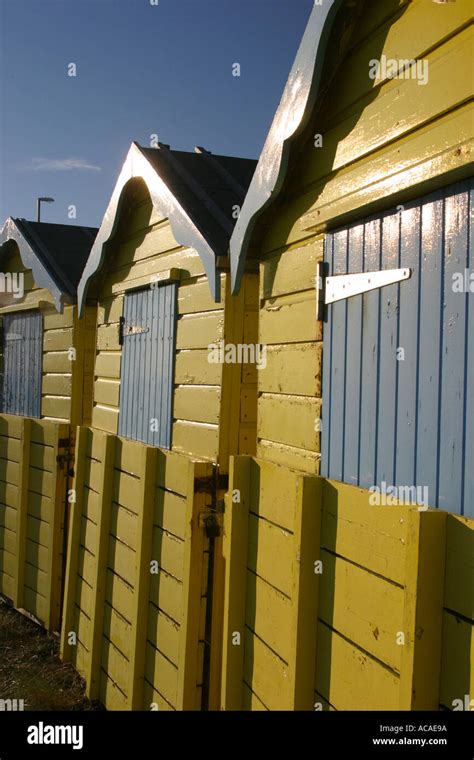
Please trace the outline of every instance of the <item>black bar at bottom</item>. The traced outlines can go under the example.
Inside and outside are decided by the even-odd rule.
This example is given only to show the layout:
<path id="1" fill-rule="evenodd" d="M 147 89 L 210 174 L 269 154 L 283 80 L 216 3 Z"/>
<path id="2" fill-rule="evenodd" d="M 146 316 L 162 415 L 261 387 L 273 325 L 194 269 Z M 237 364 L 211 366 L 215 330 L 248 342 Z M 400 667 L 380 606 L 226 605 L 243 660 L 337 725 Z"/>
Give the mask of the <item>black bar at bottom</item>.
<path id="1" fill-rule="evenodd" d="M 402 756 L 426 758 L 447 757 L 457 760 L 472 760 L 474 756 L 474 716 L 469 712 L 396 713 L 392 712 L 236 713 L 227 712 L 201 713 L 144 712 L 124 713 L 104 712 L 0 712 L 0 760 L 15 760 L 25 756 L 50 757 L 94 757 L 103 755 L 106 759 L 126 757 L 135 760 L 144 757 L 162 758 L 168 750 L 175 756 L 189 750 L 196 756 L 207 754 L 212 746 L 212 755 L 236 757 L 241 750 L 242 760 L 260 754 L 267 759 L 274 748 L 276 758 L 288 753 L 291 758 L 308 756 L 309 760 L 314 758 L 359 757 L 385 757 Z"/>

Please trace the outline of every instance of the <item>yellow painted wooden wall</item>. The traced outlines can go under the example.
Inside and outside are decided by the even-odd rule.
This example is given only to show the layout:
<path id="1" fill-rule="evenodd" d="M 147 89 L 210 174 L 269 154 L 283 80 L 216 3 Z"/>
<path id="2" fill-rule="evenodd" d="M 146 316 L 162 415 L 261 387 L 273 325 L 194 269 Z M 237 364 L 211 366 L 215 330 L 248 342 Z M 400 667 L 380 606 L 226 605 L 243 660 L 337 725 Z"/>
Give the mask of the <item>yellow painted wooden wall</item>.
<path id="1" fill-rule="evenodd" d="M 443 708 L 452 709 L 472 709 L 474 696 L 474 521 L 455 515 L 447 515 L 446 572 L 443 618 L 443 641 L 440 695 L 440 703 Z"/>
<path id="2" fill-rule="evenodd" d="M 63 568 L 63 543 L 67 478 L 66 461 L 58 462 L 67 452 L 69 437 L 69 425 L 27 419 L 11 415 L 0 415 L 0 592 L 12 601 L 17 609 L 23 609 L 34 616 L 49 630 L 59 631 L 60 623 Z"/>
<path id="3" fill-rule="evenodd" d="M 104 269 L 91 288 L 91 296 L 97 297 L 99 303 L 92 426 L 115 434 L 118 429 L 121 348 L 119 344 L 119 320 L 123 313 L 124 294 L 130 287 L 149 287 L 153 276 L 173 268 L 182 270 L 178 290 L 178 314 L 173 408 L 172 450 L 202 459 L 221 462 L 223 473 L 227 470 L 229 445 L 233 453 L 253 453 L 255 449 L 256 401 L 256 376 L 247 365 L 237 367 L 209 362 L 208 346 L 219 341 L 242 343 L 245 335 L 256 339 L 257 301 L 257 274 L 247 274 L 240 296 L 232 300 L 229 295 L 229 274 L 221 272 L 222 298 L 218 304 L 213 301 L 202 261 L 196 251 L 184 248 L 176 242 L 168 220 L 160 217 L 153 208 L 146 186 L 139 179 L 133 185 L 134 199 L 127 201 L 127 211 L 120 220 L 117 239 L 108 249 Z"/>
<path id="4" fill-rule="evenodd" d="M 65 306 L 62 314 L 56 311 L 52 296 L 48 290 L 39 288 L 35 285 L 31 270 L 25 269 L 17 248 L 4 262 L 2 271 L 24 273 L 24 296 L 21 300 L 11 297 L 9 304 L 4 294 L 1 301 L 7 305 L 0 307 L 0 315 L 22 309 L 40 310 L 43 318 L 43 357 L 42 380 L 41 417 L 48 420 L 63 422 L 70 422 L 74 425 L 89 423 L 91 418 L 94 347 L 95 343 L 96 313 L 94 307 L 87 307 L 83 320 L 77 319 L 77 306 L 70 304 Z M 75 359 L 70 351 L 71 347 L 76 350 Z"/>
<path id="5" fill-rule="evenodd" d="M 439 4 L 426 0 L 391 0 L 367 4 L 352 36 L 340 40 L 341 52 L 334 48 L 333 56 L 346 52 L 348 57 L 330 82 L 331 67 L 322 75 L 328 93 L 320 101 L 309 126 L 306 141 L 293 152 L 286 185 L 280 198 L 264 216 L 261 235 L 252 252 L 261 258 L 259 340 L 269 345 L 268 368 L 259 372 L 257 456 L 311 473 L 319 473 L 320 435 L 313 427 L 321 405 L 321 325 L 315 321 L 315 263 L 323 257 L 324 230 L 363 217 L 375 209 L 399 202 L 467 175 L 472 157 L 472 94 L 471 55 L 473 38 L 470 23 L 473 7 L 468 0 Z M 369 80 L 368 61 L 383 56 L 399 59 L 425 58 L 429 64 L 429 81 L 424 86 L 411 79 Z M 314 135 L 323 135 L 323 148 L 314 147 Z"/>
<path id="6" fill-rule="evenodd" d="M 212 469 L 212 465 L 96 430 L 80 427 L 77 434 L 74 489 L 77 498 L 71 505 L 61 653 L 63 660 L 71 662 L 86 680 L 88 696 L 101 701 L 107 709 L 172 710 L 201 708 L 208 570 L 208 542 L 199 519 L 210 503 L 207 485 Z"/>
<path id="7" fill-rule="evenodd" d="M 371 506 L 369 491 L 298 472 L 266 461 L 247 457 L 232 457 L 224 526 L 225 589 L 222 696 L 222 709 L 269 710 L 400 710 L 437 710 L 440 704 L 453 710 L 453 700 L 472 693 L 472 621 L 474 536 L 471 522 L 436 510 L 421 511 L 407 506 Z"/>

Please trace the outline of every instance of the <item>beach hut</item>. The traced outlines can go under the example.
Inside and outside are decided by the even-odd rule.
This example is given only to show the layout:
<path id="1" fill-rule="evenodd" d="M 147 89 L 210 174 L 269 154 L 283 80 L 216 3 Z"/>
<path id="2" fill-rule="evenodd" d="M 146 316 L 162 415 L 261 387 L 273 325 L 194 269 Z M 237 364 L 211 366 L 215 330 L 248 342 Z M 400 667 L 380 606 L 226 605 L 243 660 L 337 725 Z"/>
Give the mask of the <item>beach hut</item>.
<path id="1" fill-rule="evenodd" d="M 253 160 L 214 155 L 200 147 L 193 153 L 171 150 L 163 143 L 157 148 L 143 148 L 134 142 L 128 154 L 79 285 L 78 298 L 81 309 L 89 302 L 98 304 L 97 348 L 92 418 L 92 426 L 128 438 L 218 463 L 222 474 L 227 471 L 228 453 L 250 453 L 254 439 L 256 386 L 255 357 L 249 355 L 249 362 L 237 362 L 224 347 L 254 343 L 257 298 L 255 273 L 244 274 L 242 296 L 229 298 L 228 242 L 256 164 Z"/>
<path id="2" fill-rule="evenodd" d="M 90 420 L 91 396 L 86 374 L 90 368 L 90 344 L 94 345 L 94 335 L 83 333 L 91 324 L 89 313 L 86 320 L 78 322 L 76 304 L 77 286 L 98 229 L 79 226 L 41 223 L 9 218 L 0 233 L 0 247 L 1 267 L 0 314 L 2 321 L 1 359 L 2 363 L 1 413 L 66 422 L 75 425 Z"/>
<path id="3" fill-rule="evenodd" d="M 89 421 L 91 412 L 92 362 L 95 340 L 95 319 L 91 319 L 90 309 L 80 323 L 77 318 L 76 291 L 80 276 L 97 232 L 95 228 L 33 222 L 8 217 L 0 233 L 0 496 L 1 592 L 14 601 L 15 607 L 25 609 L 50 628 L 59 630 L 63 547 L 62 531 L 66 517 L 66 497 L 74 440 L 72 431 L 77 424 Z"/>
<path id="4" fill-rule="evenodd" d="M 233 293 L 239 293 L 242 274 L 250 262 L 259 263 L 258 343 L 266 347 L 266 365 L 258 374 L 256 458 L 234 458 L 229 489 L 242 491 L 248 517 L 229 500 L 225 512 L 227 559 L 223 699 L 224 708 L 433 709 L 459 709 L 464 694 L 472 694 L 474 483 L 472 473 L 474 430 L 472 222 L 472 100 L 470 3 L 423 2 L 316 2 L 230 242 Z M 243 647 L 232 646 L 234 631 L 246 631 Z"/>
<path id="5" fill-rule="evenodd" d="M 84 675 L 89 695 L 112 709 L 200 709 L 219 705 L 223 565 L 221 549 L 222 497 L 226 488 L 229 454 L 254 454 L 257 367 L 262 358 L 256 351 L 258 276 L 250 267 L 244 272 L 239 296 L 230 297 L 229 239 L 257 162 L 250 160 L 213 154 L 199 146 L 194 152 L 175 151 L 163 143 L 151 149 L 132 143 L 78 287 L 79 310 L 97 307 L 97 333 L 91 425 L 78 427 L 74 490 L 76 495 L 68 541 L 68 564 L 61 652 Z"/>

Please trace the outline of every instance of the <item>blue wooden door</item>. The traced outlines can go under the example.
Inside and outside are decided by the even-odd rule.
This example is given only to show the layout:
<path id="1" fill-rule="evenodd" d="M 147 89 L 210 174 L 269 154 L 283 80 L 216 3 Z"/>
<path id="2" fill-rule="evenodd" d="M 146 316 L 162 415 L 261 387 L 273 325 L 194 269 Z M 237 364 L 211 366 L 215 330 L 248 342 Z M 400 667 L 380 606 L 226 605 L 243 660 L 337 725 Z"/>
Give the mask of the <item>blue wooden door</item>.
<path id="1" fill-rule="evenodd" d="M 122 354 L 119 421 L 118 430 L 120 436 L 166 448 L 171 448 L 172 412 L 176 323 L 176 304 L 177 284 L 172 284 L 135 291 L 125 296 L 122 330 Z"/>
<path id="2" fill-rule="evenodd" d="M 39 418 L 41 413 L 42 344 L 43 340 L 42 329 L 42 318 L 40 312 L 18 312 L 3 316 L 2 334 L 3 360 L 3 370 L 1 404 L 2 411 L 6 413 Z"/>
<path id="3" fill-rule="evenodd" d="M 329 305 L 324 330 L 322 453 L 321 473 L 327 477 L 368 488 L 372 486 L 426 487 L 429 505 L 474 517 L 474 281 L 472 255 L 473 179 L 443 189 L 378 216 L 326 235 L 325 258 L 331 275 L 411 266 L 412 279 Z"/>

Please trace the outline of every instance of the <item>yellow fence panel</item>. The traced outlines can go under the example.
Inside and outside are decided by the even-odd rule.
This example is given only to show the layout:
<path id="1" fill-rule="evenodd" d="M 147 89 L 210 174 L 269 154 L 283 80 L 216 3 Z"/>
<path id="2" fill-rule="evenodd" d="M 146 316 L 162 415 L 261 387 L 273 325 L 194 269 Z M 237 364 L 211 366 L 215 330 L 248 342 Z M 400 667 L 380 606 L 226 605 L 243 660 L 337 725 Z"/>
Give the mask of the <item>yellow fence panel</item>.
<path id="1" fill-rule="evenodd" d="M 453 710 L 474 710 L 474 521 L 451 513 L 447 518 L 446 571 L 443 618 L 443 649 L 441 671 L 440 701 L 441 707 Z"/>
<path id="2" fill-rule="evenodd" d="M 307 623 L 317 618 L 318 598 L 318 578 L 315 572 L 315 547 L 319 546 L 321 526 L 320 493 L 321 481 L 248 457 L 234 457 L 231 461 L 228 493 L 226 497 L 223 548 L 225 563 L 225 587 L 221 706 L 226 710 L 255 709 L 305 709 L 313 705 L 316 646 L 315 626 Z"/>
<path id="3" fill-rule="evenodd" d="M 232 458 L 224 521 L 225 590 L 221 708 L 225 709 L 342 710 L 436 710 L 444 693 L 469 691 L 473 641 L 468 623 L 472 619 L 472 592 L 459 590 L 458 572 L 472 578 L 472 524 L 469 538 L 465 520 L 451 524 L 451 516 L 438 510 L 420 510 L 406 505 L 388 506 L 372 505 L 369 491 L 302 473 L 252 457 Z M 447 651 L 454 640 L 458 641 L 459 663 Z M 449 603 L 459 611 L 456 628 Z M 453 668 L 458 675 L 453 687 Z"/>
<path id="4" fill-rule="evenodd" d="M 207 556 L 209 542 L 202 527 L 202 515 L 206 513 L 209 498 L 206 488 L 201 487 L 211 478 L 212 464 L 193 461 L 188 457 L 127 440 L 101 431 L 80 427 L 77 434 L 74 489 L 69 529 L 64 612 L 61 642 L 62 659 L 71 662 L 86 680 L 88 697 L 101 701 L 107 709 L 132 710 L 174 710 L 201 708 L 204 656 L 204 639 L 208 567 Z"/>
<path id="5" fill-rule="evenodd" d="M 70 429 L 68 425 L 10 415 L 0 415 L 0 592 L 12 601 L 15 607 L 34 616 L 49 630 L 60 631 L 61 601 L 64 559 L 63 549 L 68 479 L 68 461 L 70 449 Z"/>

